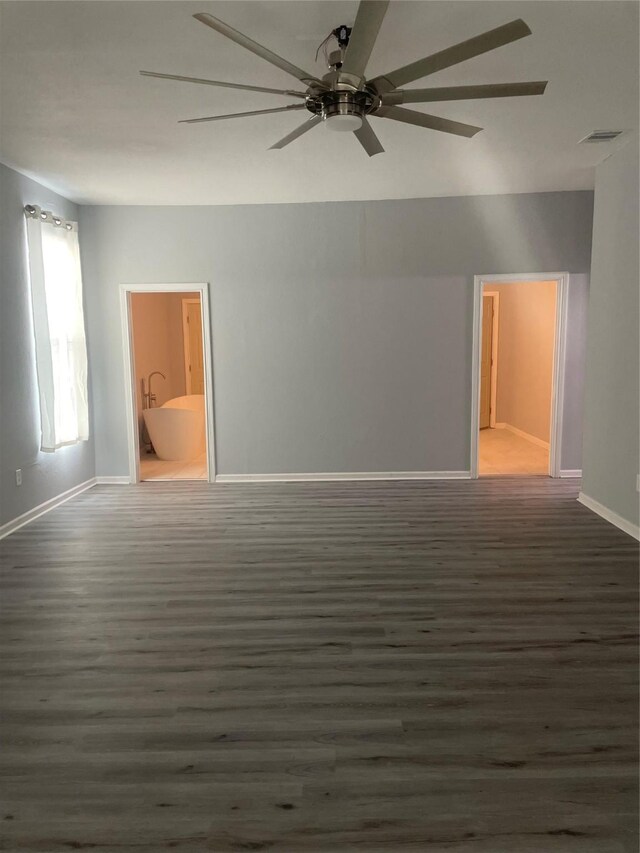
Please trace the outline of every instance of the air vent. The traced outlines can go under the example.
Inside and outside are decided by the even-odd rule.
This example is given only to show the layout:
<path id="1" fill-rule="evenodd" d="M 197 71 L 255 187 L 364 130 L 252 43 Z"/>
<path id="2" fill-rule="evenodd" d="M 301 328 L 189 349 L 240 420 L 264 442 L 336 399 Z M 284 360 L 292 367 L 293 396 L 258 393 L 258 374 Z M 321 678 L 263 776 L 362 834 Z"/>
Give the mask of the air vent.
<path id="1" fill-rule="evenodd" d="M 598 130 L 591 133 L 580 141 L 580 143 L 609 142 L 621 135 L 623 131 L 619 130 Z"/>

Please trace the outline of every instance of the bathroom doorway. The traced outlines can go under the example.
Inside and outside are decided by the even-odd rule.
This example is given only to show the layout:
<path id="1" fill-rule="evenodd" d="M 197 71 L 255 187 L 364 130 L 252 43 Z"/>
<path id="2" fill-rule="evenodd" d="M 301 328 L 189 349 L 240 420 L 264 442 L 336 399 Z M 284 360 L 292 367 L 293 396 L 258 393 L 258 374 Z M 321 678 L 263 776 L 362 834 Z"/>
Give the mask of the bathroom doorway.
<path id="1" fill-rule="evenodd" d="M 212 386 L 207 289 L 205 285 L 139 285 L 123 287 L 121 291 L 126 364 L 130 482 L 152 481 L 214 480 Z"/>

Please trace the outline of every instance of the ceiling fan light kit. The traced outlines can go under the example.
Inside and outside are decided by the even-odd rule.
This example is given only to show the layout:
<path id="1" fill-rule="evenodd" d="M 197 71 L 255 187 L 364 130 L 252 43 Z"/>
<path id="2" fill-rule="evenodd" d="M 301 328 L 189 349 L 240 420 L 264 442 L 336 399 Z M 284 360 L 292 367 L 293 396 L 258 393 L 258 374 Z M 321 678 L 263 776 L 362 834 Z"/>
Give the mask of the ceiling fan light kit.
<path id="1" fill-rule="evenodd" d="M 298 98 L 299 102 L 276 108 L 182 120 L 187 124 L 305 109 L 312 114 L 306 121 L 273 145 L 272 149 L 283 148 L 322 122 L 331 131 L 352 132 L 369 156 L 384 152 L 383 148 L 368 121 L 370 117 L 388 119 L 428 129 L 470 138 L 483 128 L 403 108 L 401 104 L 539 95 L 545 92 L 546 81 L 491 84 L 404 90 L 402 86 L 532 34 L 525 22 L 519 19 L 370 80 L 365 77 L 365 70 L 390 0 L 361 0 L 353 27 L 342 25 L 333 30 L 324 43 L 333 37 L 339 47 L 328 55 L 329 71 L 320 79 L 281 57 L 208 13 L 195 14 L 194 18 L 294 77 L 305 86 L 305 91 L 283 90 L 147 71 L 139 72 L 145 76 Z"/>
<path id="2" fill-rule="evenodd" d="M 372 98 L 368 93 L 360 91 L 342 91 L 330 90 L 307 100 L 307 108 L 319 115 L 328 129 L 342 131 L 356 131 L 362 126 L 363 120 L 370 108 Z"/>
<path id="3" fill-rule="evenodd" d="M 328 114 L 323 116 L 325 125 L 329 130 L 341 132 L 354 132 L 358 130 L 362 127 L 364 117 L 354 112 L 345 112 L 343 113 Z"/>

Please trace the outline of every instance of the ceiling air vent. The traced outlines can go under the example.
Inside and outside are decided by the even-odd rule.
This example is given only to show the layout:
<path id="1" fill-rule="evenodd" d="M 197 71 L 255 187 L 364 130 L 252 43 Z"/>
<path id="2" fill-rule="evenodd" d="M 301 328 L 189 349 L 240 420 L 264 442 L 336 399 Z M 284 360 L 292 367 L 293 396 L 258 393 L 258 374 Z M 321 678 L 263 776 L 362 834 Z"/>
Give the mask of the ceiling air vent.
<path id="1" fill-rule="evenodd" d="M 580 143 L 610 142 L 622 134 L 623 131 L 619 130 L 598 130 L 592 132 L 581 140 Z"/>

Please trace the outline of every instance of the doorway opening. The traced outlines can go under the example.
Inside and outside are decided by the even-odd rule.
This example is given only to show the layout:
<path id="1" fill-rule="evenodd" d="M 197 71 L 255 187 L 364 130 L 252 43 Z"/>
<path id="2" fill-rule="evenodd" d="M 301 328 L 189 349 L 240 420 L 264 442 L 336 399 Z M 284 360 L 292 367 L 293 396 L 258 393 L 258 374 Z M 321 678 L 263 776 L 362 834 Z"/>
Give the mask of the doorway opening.
<path id="1" fill-rule="evenodd" d="M 130 481 L 197 480 L 213 481 L 215 474 L 213 454 L 213 414 L 207 288 L 203 285 L 140 285 L 121 288 L 126 366 Z"/>
<path id="2" fill-rule="evenodd" d="M 564 348 L 567 279 L 566 274 L 537 274 L 522 276 L 476 276 L 474 312 L 474 384 L 472 399 L 472 440 L 471 447 L 472 477 L 497 475 L 510 476 L 559 476 L 562 411 Z"/>

